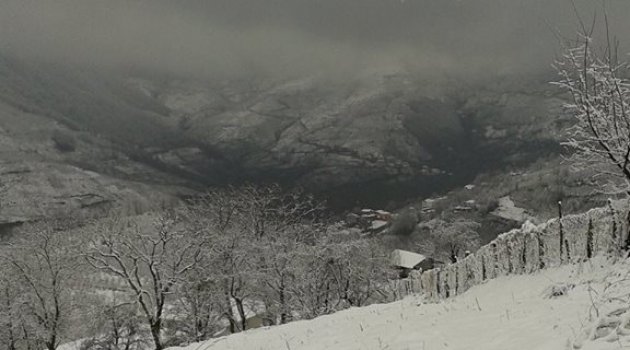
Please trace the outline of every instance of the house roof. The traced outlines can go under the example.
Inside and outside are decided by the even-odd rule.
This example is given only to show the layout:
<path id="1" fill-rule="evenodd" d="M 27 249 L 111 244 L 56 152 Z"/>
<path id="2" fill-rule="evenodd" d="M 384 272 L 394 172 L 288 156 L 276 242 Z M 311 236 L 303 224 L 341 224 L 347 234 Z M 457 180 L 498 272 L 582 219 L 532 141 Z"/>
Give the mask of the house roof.
<path id="1" fill-rule="evenodd" d="M 372 221 L 370 229 L 373 230 L 380 230 L 384 228 L 389 225 L 389 222 L 381 220 L 375 220 L 373 221 Z"/>
<path id="2" fill-rule="evenodd" d="M 509 196 L 499 198 L 498 203 L 498 207 L 493 211 L 490 214 L 503 219 L 511 221 L 522 222 L 526 221 L 528 219 L 528 215 L 524 209 L 516 207 L 515 204 Z"/>
<path id="3" fill-rule="evenodd" d="M 412 269 L 427 258 L 423 255 L 398 249 L 397 249 L 392 252 L 391 257 L 391 264 L 395 266 L 410 269 Z"/>

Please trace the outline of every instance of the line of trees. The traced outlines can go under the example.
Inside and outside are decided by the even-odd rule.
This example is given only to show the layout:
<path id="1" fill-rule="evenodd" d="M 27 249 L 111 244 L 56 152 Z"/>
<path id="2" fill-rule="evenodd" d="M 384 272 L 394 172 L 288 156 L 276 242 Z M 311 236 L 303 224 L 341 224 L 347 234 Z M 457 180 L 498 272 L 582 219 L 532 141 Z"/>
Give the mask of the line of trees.
<path id="1" fill-rule="evenodd" d="M 80 314 L 66 312 L 74 309 L 76 305 L 73 291 L 68 286 L 75 276 L 80 273 L 81 260 L 77 252 L 77 243 L 68 237 L 62 237 L 58 232 L 59 227 L 47 226 L 34 229 L 11 245 L 2 247 L 0 254 L 0 289 L 2 294 L 0 298 L 0 311 L 2 326 L 0 330 L 0 343 L 6 344 L 6 348 L 11 350 L 24 349 L 40 349 L 55 350 L 63 340 L 61 334 L 71 334 L 77 329 L 71 329 L 72 319 L 80 318 Z"/>
<path id="2" fill-rule="evenodd" d="M 278 187 L 249 187 L 211 191 L 183 207 L 157 215 L 103 220 L 70 232 L 54 222 L 30 228 L 27 233 L 0 248 L 0 350 L 56 350 L 60 344 L 81 338 L 81 348 L 88 350 L 131 350 L 149 347 L 158 350 L 171 346 L 204 340 L 218 334 L 240 332 L 256 325 L 282 324 L 297 319 L 307 319 L 349 307 L 387 300 L 391 294 L 386 292 L 387 278 L 385 271 L 388 254 L 379 243 L 324 220 L 324 208 L 311 197 L 300 192 L 284 192 Z"/>

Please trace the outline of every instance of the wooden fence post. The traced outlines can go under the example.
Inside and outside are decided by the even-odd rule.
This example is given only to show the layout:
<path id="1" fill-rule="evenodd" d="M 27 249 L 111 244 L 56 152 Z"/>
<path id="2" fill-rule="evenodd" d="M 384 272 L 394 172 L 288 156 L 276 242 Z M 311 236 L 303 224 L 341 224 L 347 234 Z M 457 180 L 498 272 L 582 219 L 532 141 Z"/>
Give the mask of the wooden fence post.
<path id="1" fill-rule="evenodd" d="M 612 202 L 609 198 L 608 203 L 608 205 L 610 209 L 610 213 L 613 225 L 612 226 L 611 238 L 612 244 L 610 248 L 609 246 L 609 254 L 618 255 L 620 255 L 620 249 L 622 244 L 620 241 L 620 237 L 617 236 L 617 223 L 615 219 L 615 212 L 612 203 Z"/>
<path id="2" fill-rule="evenodd" d="M 589 216 L 586 245 L 586 253 L 587 259 L 591 259 L 593 256 L 594 245 L 593 232 L 593 222 L 591 217 Z"/>
<path id="3" fill-rule="evenodd" d="M 535 232 L 537 240 L 538 247 L 538 251 L 539 269 L 544 269 L 545 267 L 544 256 L 545 258 L 544 247 L 544 242 L 542 239 L 542 232 Z"/>
<path id="4" fill-rule="evenodd" d="M 564 260 L 564 250 L 563 248 L 565 243 L 564 236 L 562 218 L 562 201 L 558 201 L 559 231 L 560 251 L 559 249 L 560 257 L 560 263 L 562 264 Z"/>

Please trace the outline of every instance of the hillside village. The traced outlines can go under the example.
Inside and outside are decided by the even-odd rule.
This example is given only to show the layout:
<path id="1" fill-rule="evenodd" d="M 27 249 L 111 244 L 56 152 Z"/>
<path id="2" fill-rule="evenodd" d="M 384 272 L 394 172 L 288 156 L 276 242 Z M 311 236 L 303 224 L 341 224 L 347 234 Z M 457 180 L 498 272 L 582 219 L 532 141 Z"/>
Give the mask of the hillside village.
<path id="1" fill-rule="evenodd" d="M 574 349 L 608 349 L 605 344 L 619 344 L 623 348 L 630 343 L 630 314 L 628 288 L 627 267 L 630 238 L 627 221 L 630 206 L 623 199 L 586 213 L 569 215 L 537 225 L 527 220 L 520 228 L 507 232 L 473 252 L 468 252 L 455 262 L 441 262 L 427 256 L 403 250 L 392 250 L 383 262 L 391 271 L 376 289 L 387 295 L 386 299 L 374 299 L 390 303 L 353 308 L 309 321 L 291 322 L 284 326 L 270 325 L 268 304 L 262 300 L 247 298 L 240 301 L 231 299 L 229 306 L 236 322 L 246 332 L 238 336 L 231 336 L 233 325 L 224 318 L 211 336 L 212 340 L 198 344 L 192 343 L 184 349 L 222 349 L 241 348 L 247 342 L 257 342 L 261 349 L 274 349 L 278 346 L 309 349 L 315 346 L 310 339 L 320 332 L 328 334 L 329 343 L 349 349 L 400 347 L 404 342 L 417 342 L 439 348 L 457 348 L 472 341 L 476 327 L 470 327 L 456 339 L 446 338 L 455 318 L 462 322 L 486 315 L 498 323 L 492 328 L 504 336 L 488 349 L 509 347 L 515 349 L 528 349 L 529 342 L 548 338 L 537 349 L 553 349 L 560 344 L 572 344 Z M 530 334 L 512 335 L 506 325 L 517 328 L 542 317 L 548 307 L 559 308 L 554 329 L 541 328 Z M 84 282 L 86 286 L 102 285 L 114 299 L 125 300 L 125 278 L 104 279 L 96 275 Z M 393 213 L 363 209 L 365 230 L 356 229 L 360 235 L 384 234 L 384 231 L 373 231 L 369 220 L 388 222 L 396 219 Z M 60 346 L 64 350 L 82 349 L 94 340 L 81 340 Z M 440 333 L 439 337 L 409 329 L 410 325 L 419 326 Z M 359 330 L 367 333 L 354 338 L 346 335 Z M 578 333 L 568 331 L 578 322 L 582 322 Z M 165 319 L 169 322 L 178 322 L 176 313 Z M 592 298 L 592 290 L 599 290 L 596 302 Z M 523 293 L 522 284 L 533 286 Z M 345 326 L 333 327 L 335 322 L 341 322 Z M 444 325 L 435 324 L 444 316 Z M 481 345 L 485 337 L 475 338 Z M 128 341 L 123 333 L 119 341 Z M 506 209 L 513 208 L 506 199 Z M 398 323 L 401 328 L 391 328 Z M 578 318 L 571 316 L 576 311 Z"/>
<path id="2" fill-rule="evenodd" d="M 560 268 L 554 268 L 531 275 L 504 276 L 472 288 L 465 294 L 440 303 L 427 302 L 421 295 L 414 295 L 397 302 L 347 310 L 310 321 L 297 322 L 282 326 L 262 329 L 173 349 L 199 350 L 216 349 L 243 349 L 255 344 L 257 349 L 310 349 L 333 348 L 354 350 L 365 349 L 476 349 L 499 350 L 507 349 L 522 350 L 530 349 L 549 350 L 569 348 L 590 350 L 625 349 L 630 346 L 627 303 L 611 301 L 620 295 L 627 295 L 628 281 L 618 276 L 627 276 L 628 262 L 615 264 L 602 259 L 590 263 L 578 263 Z"/>
<path id="3" fill-rule="evenodd" d="M 391 262 L 406 271 L 418 269 L 420 274 L 407 274 L 401 283 L 396 282 L 396 298 L 402 301 L 345 311 L 329 316 L 276 328 L 252 331 L 233 337 L 221 338 L 179 349 L 235 349 L 255 342 L 262 349 L 288 348 L 295 349 L 314 349 L 323 346 L 319 341 L 315 346 L 314 339 L 319 339 L 329 346 L 347 349 L 405 348 L 409 344 L 421 344 L 423 348 L 446 349 L 452 348 L 519 349 L 541 349 L 556 349 L 568 346 L 574 349 L 624 349 L 630 346 L 630 283 L 628 266 L 630 246 L 627 223 L 629 205 L 624 200 L 600 209 L 551 221 L 537 226 L 527 222 L 521 229 L 510 231 L 456 264 L 436 268 L 421 264 L 427 260 L 424 256 L 395 250 Z M 559 233 L 564 227 L 567 250 L 563 251 Z M 488 323 L 477 323 L 480 318 L 488 319 Z M 555 311 L 549 314 L 548 307 Z M 540 327 L 531 327 L 536 322 Z M 456 333 L 457 337 L 447 335 Z"/>
<path id="4" fill-rule="evenodd" d="M 80 0 L 37 1 L 1 0 L 0 5 L 0 350 L 630 350 L 630 63 L 625 54 L 630 44 L 630 1 L 419 0 L 252 0 L 172 1 Z"/>
<path id="5" fill-rule="evenodd" d="M 535 166 L 524 172 L 515 172 L 506 177 L 505 184 L 497 187 L 493 177 L 482 177 L 469 184 L 440 195 L 417 202 L 410 202 L 403 208 L 391 210 L 360 208 L 352 210 L 335 222 L 326 224 L 330 233 L 331 258 L 335 259 L 351 252 L 355 245 L 363 252 L 352 259 L 340 259 L 338 267 L 349 263 L 346 278 L 349 283 L 358 283 L 351 288 L 345 287 L 345 293 L 366 292 L 364 282 L 374 283 L 365 295 L 336 295 L 336 306 L 315 311 L 307 317 L 300 310 L 284 314 L 262 295 L 234 294 L 224 306 L 214 309 L 216 289 L 209 289 L 198 296 L 207 297 L 209 311 L 204 338 L 216 339 L 208 344 L 214 344 L 230 334 L 244 332 L 248 334 L 258 328 L 277 327 L 286 323 L 290 326 L 299 319 L 310 319 L 337 312 L 344 318 L 344 309 L 373 304 L 408 302 L 406 298 L 421 298 L 417 303 L 430 305 L 444 298 L 456 300 L 460 294 L 480 283 L 484 285 L 504 275 L 538 273 L 539 268 L 555 268 L 561 264 L 572 264 L 601 254 L 614 257 L 606 244 L 615 241 L 620 255 L 627 249 L 623 208 L 614 209 L 604 200 L 603 213 L 615 223 L 607 224 L 588 213 L 586 219 L 579 219 L 581 227 L 571 227 L 572 214 L 584 207 L 571 208 L 572 201 L 585 200 L 602 203 L 601 196 L 583 191 L 580 184 L 574 185 L 564 182 L 560 191 L 578 193 L 563 208 L 552 202 L 555 196 L 538 203 L 551 203 L 546 207 L 533 207 L 531 202 L 522 200 L 531 189 L 526 182 L 534 180 L 531 186 L 538 186 L 545 181 L 555 185 L 557 177 L 543 166 L 539 169 Z M 243 193 L 237 188 L 228 193 L 210 192 L 212 202 L 199 202 L 201 213 L 185 213 L 197 218 L 192 222 L 201 223 L 199 215 L 205 215 L 209 225 L 221 224 L 221 208 L 238 207 L 248 202 L 262 209 L 269 198 L 264 197 L 276 190 L 252 187 Z M 108 296 L 108 300 L 129 300 L 130 286 L 124 277 L 89 273 L 84 279 L 73 278 L 72 287 L 84 290 L 94 289 Z M 113 339 L 140 347 L 149 346 L 133 328 L 121 328 L 122 333 L 112 339 L 106 326 L 100 325 L 95 336 L 61 345 L 60 349 L 77 350 L 105 344 Z M 558 234 L 557 224 L 545 222 L 547 218 L 557 217 L 559 210 L 565 210 L 564 227 L 570 240 L 567 244 L 573 255 L 563 256 L 554 246 L 551 234 Z M 150 229 L 160 222 L 160 215 L 151 214 L 152 208 L 144 206 L 125 212 L 141 214 L 122 221 Z M 19 235 L 33 229 L 31 219 L 14 217 L 2 226 L 6 236 Z M 166 305 L 164 323 L 177 325 L 184 321 L 182 305 Z M 234 276 L 251 276 L 258 280 L 256 269 L 245 263 L 228 273 Z M 112 224 L 99 218 L 92 227 L 78 228 L 83 232 L 107 232 Z M 445 246 L 425 246 L 425 241 L 439 242 L 431 233 L 445 235 L 452 231 L 452 241 L 441 241 Z M 83 211 L 98 208 L 89 204 L 92 199 L 79 196 L 73 199 Z M 258 231 L 256 220 L 243 216 L 242 229 Z M 254 259 L 265 256 L 269 252 L 250 250 L 244 244 L 242 253 Z M 452 255 L 443 250 L 450 242 L 463 242 Z M 195 348 L 194 337 L 182 334 L 171 339 L 185 339 L 180 344 L 190 343 Z M 308 198 L 300 210 L 321 209 Z M 475 236 L 459 236 L 463 227 L 474 227 Z M 606 238 L 607 232 L 613 226 L 618 230 L 616 240 Z M 589 239 L 590 225 L 604 227 Z M 623 316 L 614 331 L 623 336 Z M 303 269 L 304 260 L 300 265 L 288 266 L 288 271 Z M 366 262 L 375 263 L 377 270 L 365 270 Z M 270 218 L 276 226 L 288 218 Z M 296 255 L 286 260 L 295 262 L 303 257 Z M 385 345 L 370 344 L 367 348 L 381 348 Z M 112 322 L 125 315 L 114 313 Z M 514 199 L 518 199 L 528 210 L 518 206 Z M 121 327 L 136 327 L 131 322 Z M 509 230 L 497 240 L 492 238 Z M 465 226 L 448 226 L 455 222 Z M 217 208 L 211 203 L 223 203 Z M 378 247 L 370 246 L 377 241 Z"/>

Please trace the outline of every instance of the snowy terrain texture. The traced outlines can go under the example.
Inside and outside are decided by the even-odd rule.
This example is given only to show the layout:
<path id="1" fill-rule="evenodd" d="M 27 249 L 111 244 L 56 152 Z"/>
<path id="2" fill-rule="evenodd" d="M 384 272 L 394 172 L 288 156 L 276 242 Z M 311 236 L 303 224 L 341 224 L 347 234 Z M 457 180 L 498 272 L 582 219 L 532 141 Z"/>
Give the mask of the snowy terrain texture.
<path id="1" fill-rule="evenodd" d="M 504 276 L 473 287 L 462 295 L 436 303 L 427 302 L 420 296 L 410 296 L 399 302 L 352 309 L 312 320 L 296 322 L 281 326 L 258 329 L 172 350 L 226 350 L 230 349 L 275 350 L 365 349 L 414 350 L 552 350 L 575 349 L 593 350 L 614 349 L 630 349 L 630 260 L 618 262 L 597 258 L 589 261 L 540 271 L 531 275 Z"/>

